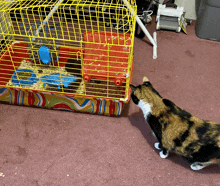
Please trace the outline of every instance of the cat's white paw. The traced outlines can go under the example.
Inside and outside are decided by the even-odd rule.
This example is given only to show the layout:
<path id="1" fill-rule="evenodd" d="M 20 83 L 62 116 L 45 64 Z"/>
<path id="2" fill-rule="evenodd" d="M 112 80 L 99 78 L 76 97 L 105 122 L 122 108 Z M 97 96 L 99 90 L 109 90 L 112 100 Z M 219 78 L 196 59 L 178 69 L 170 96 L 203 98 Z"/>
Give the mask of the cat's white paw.
<path id="1" fill-rule="evenodd" d="M 157 142 L 155 144 L 154 142 L 154 147 L 159 150 L 162 148 L 158 147 L 161 145 L 159 144 L 161 143 Z"/>
<path id="2" fill-rule="evenodd" d="M 192 170 L 200 170 L 204 168 L 205 166 L 206 168 L 206 166 L 200 163 L 196 162 L 190 165 L 190 166 Z"/>
<path id="3" fill-rule="evenodd" d="M 169 153 L 169 152 L 168 150 L 166 154 L 163 153 L 163 151 L 160 151 L 159 156 L 160 154 L 160 157 L 164 159 L 168 157 Z"/>

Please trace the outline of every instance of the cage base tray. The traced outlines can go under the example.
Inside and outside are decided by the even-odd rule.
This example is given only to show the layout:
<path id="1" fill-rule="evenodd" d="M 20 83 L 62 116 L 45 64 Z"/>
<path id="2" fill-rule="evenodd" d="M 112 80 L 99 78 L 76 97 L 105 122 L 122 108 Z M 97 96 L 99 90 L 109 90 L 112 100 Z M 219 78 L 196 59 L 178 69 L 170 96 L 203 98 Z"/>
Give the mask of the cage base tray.
<path id="1" fill-rule="evenodd" d="M 64 95 L 55 94 L 46 92 L 42 92 L 25 89 L 8 88 L 4 87 L 0 88 L 0 103 L 5 103 L 10 104 L 21 105 L 51 109 L 78 112 L 88 113 L 101 115 L 112 116 L 117 116 L 121 115 L 125 102 L 121 101 L 114 100 L 110 100 L 98 98 L 92 98 L 76 96 L 71 97 Z"/>

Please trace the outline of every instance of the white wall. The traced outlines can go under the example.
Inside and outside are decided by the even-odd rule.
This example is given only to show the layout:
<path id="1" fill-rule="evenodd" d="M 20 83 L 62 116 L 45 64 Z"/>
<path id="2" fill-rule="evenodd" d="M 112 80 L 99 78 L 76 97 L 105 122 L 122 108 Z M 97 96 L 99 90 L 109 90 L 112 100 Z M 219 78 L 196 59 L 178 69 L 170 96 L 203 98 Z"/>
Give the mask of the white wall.
<path id="1" fill-rule="evenodd" d="M 185 17 L 189 19 L 196 19 L 196 2 L 198 1 L 194 0 L 175 0 L 175 4 L 177 4 L 179 6 L 183 6 L 186 12 L 186 16 Z M 159 0 L 160 3 L 164 2 L 162 1 L 164 0 Z"/>
<path id="2" fill-rule="evenodd" d="M 196 1 L 194 0 L 176 0 L 176 4 L 179 6 L 183 6 L 186 12 L 186 13 L 185 17 L 189 19 L 196 19 Z"/>

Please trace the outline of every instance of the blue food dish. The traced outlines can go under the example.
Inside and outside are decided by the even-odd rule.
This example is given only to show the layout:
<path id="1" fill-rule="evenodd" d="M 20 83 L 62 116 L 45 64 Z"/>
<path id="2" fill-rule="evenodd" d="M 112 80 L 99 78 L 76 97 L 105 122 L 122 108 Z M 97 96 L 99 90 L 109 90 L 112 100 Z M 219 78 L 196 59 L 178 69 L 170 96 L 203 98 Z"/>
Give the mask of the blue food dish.
<path id="1" fill-rule="evenodd" d="M 19 70 L 15 70 L 17 71 L 13 73 L 12 78 L 12 83 L 15 85 L 21 86 L 19 85 L 23 86 L 21 87 L 28 86 L 32 85 L 38 81 L 38 77 L 37 79 L 36 76 L 32 70 L 28 69 L 17 69 Z M 18 80 L 17 75 L 17 73 L 19 73 L 20 72 L 28 72 L 32 73 L 31 77 L 27 79 L 21 80 L 22 79 Z"/>
<path id="2" fill-rule="evenodd" d="M 62 85 L 63 83 L 64 87 L 68 87 L 68 85 L 78 80 L 79 79 L 81 79 L 81 77 L 79 77 L 68 75 L 57 73 L 52 73 L 54 74 L 47 75 L 40 77 L 40 79 L 43 83 L 44 88 L 46 84 L 58 86 L 58 89 L 60 89 L 61 85 L 61 78 L 62 80 Z"/>

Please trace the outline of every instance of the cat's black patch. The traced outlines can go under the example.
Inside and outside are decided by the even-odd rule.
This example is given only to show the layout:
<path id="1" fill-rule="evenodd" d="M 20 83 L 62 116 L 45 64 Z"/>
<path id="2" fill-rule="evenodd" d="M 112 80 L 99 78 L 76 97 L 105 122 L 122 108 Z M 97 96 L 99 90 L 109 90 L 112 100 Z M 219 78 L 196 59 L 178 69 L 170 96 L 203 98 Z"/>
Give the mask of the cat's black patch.
<path id="1" fill-rule="evenodd" d="M 192 116 L 190 113 L 182 109 L 179 110 L 179 111 L 182 116 L 184 116 L 184 118 L 190 119 Z"/>
<path id="2" fill-rule="evenodd" d="M 191 127 L 194 125 L 194 122 L 190 120 L 187 120 L 187 122 L 190 128 Z"/>
<path id="3" fill-rule="evenodd" d="M 198 141 L 195 141 L 189 144 L 189 145 L 185 147 L 185 151 L 187 151 L 187 154 L 193 154 L 194 150 L 195 152 L 195 147 L 198 146 Z"/>
<path id="4" fill-rule="evenodd" d="M 163 103 L 169 108 L 169 112 L 171 112 L 176 115 L 178 115 L 179 118 L 183 121 L 190 119 L 192 116 L 190 113 L 184 110 L 179 108 L 171 101 L 167 99 L 163 99 Z"/>
<path id="5" fill-rule="evenodd" d="M 185 147 L 185 151 L 186 149 L 188 155 L 190 155 L 191 156 L 187 158 L 189 162 L 206 162 L 210 160 L 210 159 L 219 158 L 220 156 L 220 148 L 215 140 L 211 136 L 207 135 L 204 136 L 198 140 L 191 143 L 187 146 Z M 200 146 L 200 149 L 198 150 L 195 149 L 199 148 L 197 147 Z M 194 151 L 196 150 L 196 152 Z"/>
<path id="6" fill-rule="evenodd" d="M 167 123 L 164 123 L 163 127 L 163 131 L 165 131 L 169 123 L 165 122 Z"/>
<path id="7" fill-rule="evenodd" d="M 162 118 L 164 118 L 164 112 L 161 112 L 159 116 L 156 118 L 159 120 Z"/>
<path id="8" fill-rule="evenodd" d="M 186 139 L 189 135 L 189 130 L 187 130 L 181 135 L 180 139 L 178 138 L 177 138 L 174 140 L 175 146 L 176 147 L 182 146 L 182 144 Z"/>
<path id="9" fill-rule="evenodd" d="M 168 150 L 164 148 L 163 149 L 163 154 L 167 154 L 168 152 Z"/>
<path id="10" fill-rule="evenodd" d="M 215 135 L 217 136 L 220 136 L 220 124 L 214 124 L 216 125 L 212 126 L 213 130 L 215 130 L 219 132 Z M 206 122 L 208 123 L 207 120 Z M 209 123 L 209 125 L 210 125 L 210 124 Z"/>
<path id="11" fill-rule="evenodd" d="M 157 118 L 161 125 L 162 127 L 163 125 L 163 131 L 165 131 L 167 127 L 171 122 L 170 120 L 166 121 L 164 120 L 165 116 L 165 113 L 163 112 L 161 112 L 159 116 Z"/>
<path id="12" fill-rule="evenodd" d="M 130 83 L 130 87 L 133 92 L 135 92 L 137 88 L 131 84 Z"/>
<path id="13" fill-rule="evenodd" d="M 216 124 L 216 126 L 215 124 L 216 130 L 220 132 L 220 124 Z"/>
<path id="14" fill-rule="evenodd" d="M 197 133 L 199 137 L 200 138 L 205 135 L 208 130 L 209 130 L 210 124 L 205 121 L 204 121 L 203 125 L 201 127 L 197 127 L 196 130 Z"/>
<path id="15" fill-rule="evenodd" d="M 174 108 L 175 104 L 173 102 L 167 99 L 163 99 L 163 103 L 168 107 L 171 109 L 175 109 L 175 106 Z"/>
<path id="16" fill-rule="evenodd" d="M 140 92 L 142 92 L 141 85 L 138 85 L 136 88 L 140 90 Z"/>
<path id="17" fill-rule="evenodd" d="M 213 159 L 219 156 L 220 152 L 220 149 L 214 141 L 210 141 L 210 143 L 206 145 L 200 147 L 199 151 L 198 151 L 192 154 L 191 162 L 207 162 L 211 159 Z"/>
<path id="18" fill-rule="evenodd" d="M 169 112 L 179 116 L 180 114 L 179 110 L 178 109 L 177 111 L 178 107 L 176 107 L 174 103 L 171 101 L 167 99 L 163 99 L 163 103 L 167 106 L 169 110 L 168 109 Z"/>
<path id="19" fill-rule="evenodd" d="M 189 135 L 190 128 L 193 126 L 194 122 L 193 122 L 189 120 L 187 121 L 188 125 L 188 129 L 182 134 L 180 138 L 178 138 L 174 139 L 175 147 L 178 146 L 176 147 L 182 146 L 183 143 Z"/>
<path id="20" fill-rule="evenodd" d="M 155 134 L 159 142 L 161 143 L 162 137 L 162 126 L 158 119 L 158 118 L 151 114 L 149 114 L 148 118 L 147 116 L 147 121 L 151 128 Z"/>
<path id="21" fill-rule="evenodd" d="M 133 94 L 132 92 L 131 97 L 133 101 L 136 105 L 138 104 L 140 100 L 134 95 L 134 92 Z"/>

